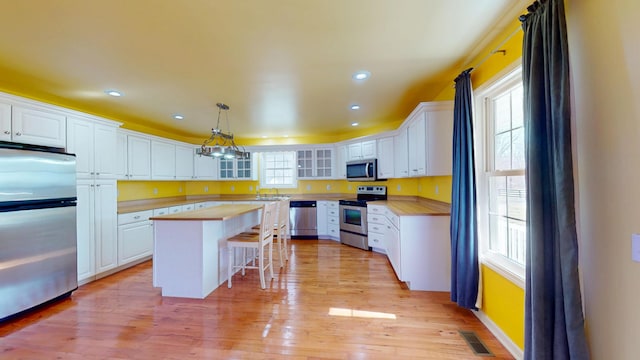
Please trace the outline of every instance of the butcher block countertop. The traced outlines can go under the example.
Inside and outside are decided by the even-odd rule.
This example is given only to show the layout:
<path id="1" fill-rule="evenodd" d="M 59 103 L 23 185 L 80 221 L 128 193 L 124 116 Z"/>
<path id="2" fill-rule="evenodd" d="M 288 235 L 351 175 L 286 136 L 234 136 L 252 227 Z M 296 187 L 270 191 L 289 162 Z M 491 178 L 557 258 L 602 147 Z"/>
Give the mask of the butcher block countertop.
<path id="1" fill-rule="evenodd" d="M 227 205 L 223 205 L 202 209 L 172 214 L 151 217 L 150 220 L 198 221 L 211 220 L 224 221 L 240 215 L 261 209 L 263 205 L 251 204 L 229 204 Z"/>
<path id="2" fill-rule="evenodd" d="M 385 201 L 374 201 L 368 202 L 368 204 L 375 205 L 384 205 L 395 214 L 399 216 L 450 216 L 450 204 L 430 199 L 420 198 L 411 200 L 407 199 L 400 200 L 391 198 L 393 199 Z"/>
<path id="3" fill-rule="evenodd" d="M 213 195 L 209 196 L 201 196 L 179 197 L 140 200 L 121 202 L 118 203 L 118 213 L 121 214 L 160 208 L 210 201 L 274 201 L 266 198 L 257 199 L 255 195 Z M 377 204 L 386 206 L 398 216 L 450 216 L 450 204 L 435 200 L 412 196 L 396 196 L 390 195 L 387 201 L 371 201 L 367 203 L 374 205 Z M 343 199 L 350 199 L 355 198 L 355 194 L 294 194 L 289 196 L 291 200 L 337 201 Z M 185 214 L 179 213 L 171 215 L 176 217 L 189 215 L 193 212 L 189 212 Z M 207 209 L 202 209 L 197 211 L 203 211 Z"/>

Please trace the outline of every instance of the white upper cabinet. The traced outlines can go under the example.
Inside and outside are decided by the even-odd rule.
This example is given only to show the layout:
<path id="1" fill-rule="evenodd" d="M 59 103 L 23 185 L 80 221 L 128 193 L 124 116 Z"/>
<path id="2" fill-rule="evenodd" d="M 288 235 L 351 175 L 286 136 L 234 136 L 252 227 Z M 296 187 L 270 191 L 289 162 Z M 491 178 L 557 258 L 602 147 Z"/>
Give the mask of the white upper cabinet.
<path id="1" fill-rule="evenodd" d="M 394 146 L 394 173 L 396 178 L 402 178 L 409 177 L 409 167 L 408 150 L 407 129 L 403 128 L 395 135 L 393 140 Z"/>
<path id="2" fill-rule="evenodd" d="M 66 145 L 66 117 L 62 114 L 53 112 L 45 108 L 13 105 L 12 110 L 12 141 L 24 143 L 64 148 Z"/>
<path id="3" fill-rule="evenodd" d="M 426 114 L 422 111 L 420 111 L 411 118 L 411 122 L 408 127 L 408 154 L 409 176 L 426 176 Z"/>
<path id="4" fill-rule="evenodd" d="M 429 176 L 452 175 L 452 147 L 453 125 L 453 102 L 420 103 L 407 119 L 408 176 Z M 396 164 L 396 174 L 403 171 L 403 164 Z M 403 135 L 401 131 L 396 137 L 399 143 Z M 403 145 L 397 143 L 396 148 Z M 401 160 L 396 156 L 397 161 Z"/>
<path id="5" fill-rule="evenodd" d="M 151 178 L 155 180 L 174 180 L 176 175 L 175 166 L 175 157 L 176 155 L 175 144 L 163 141 L 151 140 Z"/>
<path id="6" fill-rule="evenodd" d="M 117 131 L 116 138 L 116 153 L 115 151 L 116 171 L 115 169 L 116 178 L 120 180 L 124 180 L 128 179 L 128 141 L 126 133 L 121 131 Z"/>
<path id="7" fill-rule="evenodd" d="M 14 142 L 47 146 L 62 148 L 66 148 L 66 116 L 61 112 L 41 106 L 33 105 L 18 105 L 7 102 L 0 102 L 0 140 Z"/>
<path id="8" fill-rule="evenodd" d="M 351 143 L 347 145 L 347 161 L 359 160 L 364 159 L 371 159 L 375 158 L 377 154 L 376 149 L 376 140 L 368 140 L 360 142 Z"/>
<path id="9" fill-rule="evenodd" d="M 193 147 L 186 145 L 175 145 L 175 178 L 179 180 L 191 180 L 194 176 L 194 160 Z"/>
<path id="10" fill-rule="evenodd" d="M 0 140 L 5 141 L 11 141 L 12 136 L 11 117 L 11 106 L 8 104 L 0 103 Z"/>
<path id="11" fill-rule="evenodd" d="M 453 113 L 453 109 L 444 109 L 429 112 L 427 120 L 427 142 L 428 146 L 427 155 L 427 176 L 433 176 L 452 175 L 452 161 Z"/>
<path id="12" fill-rule="evenodd" d="M 201 180 L 217 180 L 218 178 L 219 161 L 215 158 L 212 157 L 199 155 L 195 154 L 196 149 L 193 149 L 194 155 L 194 179 Z"/>
<path id="13" fill-rule="evenodd" d="M 378 164 L 377 168 L 378 174 L 377 173 L 378 178 L 383 179 L 394 178 L 394 141 L 393 137 L 386 137 L 377 140 L 377 154 Z"/>
<path id="14" fill-rule="evenodd" d="M 97 121 L 79 117 L 69 116 L 67 122 L 67 152 L 72 153 L 76 155 L 76 171 L 79 178 L 115 179 L 117 159 L 114 155 L 117 148 L 117 128 L 118 124 L 105 121 Z"/>
<path id="15" fill-rule="evenodd" d="M 228 159 L 220 158 L 218 159 L 219 173 L 219 180 L 258 180 L 257 169 L 257 157 L 252 152 L 249 159 Z"/>
<path id="16" fill-rule="evenodd" d="M 335 168 L 335 178 L 340 179 L 346 179 L 346 169 L 347 149 L 346 145 L 338 145 L 335 150 L 336 155 Z"/>
<path id="17" fill-rule="evenodd" d="M 142 136 L 132 135 L 127 135 L 127 171 L 126 178 L 130 180 L 148 180 L 151 176 L 151 139 Z"/>
<path id="18" fill-rule="evenodd" d="M 151 140 L 151 155 L 152 163 L 151 167 L 152 173 L 152 179 L 157 180 L 189 180 L 193 179 L 194 173 L 194 156 L 192 146 L 167 141 L 157 140 Z"/>
<path id="19" fill-rule="evenodd" d="M 313 149 L 303 149 L 296 152 L 297 157 L 296 162 L 297 160 L 297 177 L 301 179 L 308 178 L 313 178 L 314 174 L 313 169 Z"/>
<path id="20" fill-rule="evenodd" d="M 333 178 L 333 172 L 334 163 L 333 158 L 333 149 L 329 148 L 312 148 L 310 149 L 301 149 L 296 152 L 297 160 L 297 177 L 301 179 L 310 178 Z"/>

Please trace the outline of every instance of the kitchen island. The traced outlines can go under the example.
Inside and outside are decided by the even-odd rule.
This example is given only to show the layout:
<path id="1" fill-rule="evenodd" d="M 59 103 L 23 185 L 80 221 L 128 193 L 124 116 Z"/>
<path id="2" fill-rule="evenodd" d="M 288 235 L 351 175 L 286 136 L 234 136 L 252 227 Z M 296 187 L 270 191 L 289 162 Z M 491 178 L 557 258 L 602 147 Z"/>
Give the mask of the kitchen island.
<path id="1" fill-rule="evenodd" d="M 162 296 L 182 297 L 203 299 L 228 279 L 227 268 L 227 238 L 249 229 L 260 222 L 259 213 L 263 206 L 255 204 L 233 204 L 174 214 L 152 217 L 154 225 L 153 287 L 162 287 Z"/>

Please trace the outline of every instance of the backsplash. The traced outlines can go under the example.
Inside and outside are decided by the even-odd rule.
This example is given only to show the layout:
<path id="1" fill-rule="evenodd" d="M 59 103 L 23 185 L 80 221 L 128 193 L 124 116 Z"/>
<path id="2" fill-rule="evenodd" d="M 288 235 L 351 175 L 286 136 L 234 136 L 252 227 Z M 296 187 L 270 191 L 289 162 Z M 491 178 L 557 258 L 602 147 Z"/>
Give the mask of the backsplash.
<path id="1" fill-rule="evenodd" d="M 299 180 L 297 188 L 285 189 L 277 189 L 278 194 L 355 194 L 358 185 L 385 185 L 389 196 L 418 196 L 450 203 L 451 193 L 451 176 L 441 176 L 439 177 L 406 178 L 375 182 L 351 182 L 344 180 Z M 266 188 L 259 188 L 259 181 L 246 181 L 118 181 L 118 201 L 125 201 L 191 195 L 242 194 L 257 194 L 257 189 L 262 194 L 276 194 L 276 189 Z"/>

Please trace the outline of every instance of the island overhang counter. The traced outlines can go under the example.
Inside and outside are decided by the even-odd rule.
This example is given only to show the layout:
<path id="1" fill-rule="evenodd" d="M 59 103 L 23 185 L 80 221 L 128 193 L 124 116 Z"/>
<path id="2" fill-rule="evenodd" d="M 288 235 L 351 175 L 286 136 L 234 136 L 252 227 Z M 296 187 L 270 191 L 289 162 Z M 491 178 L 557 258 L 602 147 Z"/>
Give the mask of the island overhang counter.
<path id="1" fill-rule="evenodd" d="M 250 204 L 223 205 L 181 213 L 152 217 L 154 229 L 153 286 L 162 288 L 162 296 L 194 298 L 203 299 L 228 279 L 227 268 L 227 239 L 256 225 L 260 220 L 259 214 L 264 205 Z"/>

